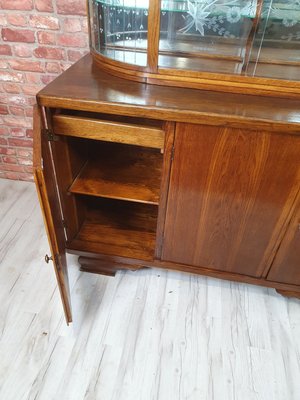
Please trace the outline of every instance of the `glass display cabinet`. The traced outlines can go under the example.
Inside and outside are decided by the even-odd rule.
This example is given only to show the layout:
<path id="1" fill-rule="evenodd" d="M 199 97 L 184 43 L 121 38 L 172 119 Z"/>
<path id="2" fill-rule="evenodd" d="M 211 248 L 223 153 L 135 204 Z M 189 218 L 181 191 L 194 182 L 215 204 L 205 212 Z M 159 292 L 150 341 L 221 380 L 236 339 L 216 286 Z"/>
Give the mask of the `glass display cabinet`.
<path id="1" fill-rule="evenodd" d="M 239 91 L 248 86 L 248 90 L 284 91 L 282 86 L 292 92 L 300 93 L 300 0 L 187 0 L 89 0 L 91 43 L 92 53 L 97 62 L 114 74 L 136 80 L 158 84 L 195 87 L 212 84 L 219 85 L 219 89 L 230 84 L 231 91 Z"/>

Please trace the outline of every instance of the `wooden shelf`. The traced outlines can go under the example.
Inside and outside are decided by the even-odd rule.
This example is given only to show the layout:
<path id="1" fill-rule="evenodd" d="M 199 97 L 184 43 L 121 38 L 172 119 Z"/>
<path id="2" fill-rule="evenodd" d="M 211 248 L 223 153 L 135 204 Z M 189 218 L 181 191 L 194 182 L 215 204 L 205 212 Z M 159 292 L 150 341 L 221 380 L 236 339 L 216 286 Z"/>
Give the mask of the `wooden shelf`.
<path id="1" fill-rule="evenodd" d="M 73 250 L 86 251 L 101 254 L 114 255 L 137 259 L 148 260 L 153 260 L 155 247 L 157 218 L 158 208 L 151 205 L 134 203 L 116 200 L 97 199 L 92 202 L 87 200 L 87 208 L 86 217 L 78 233 L 68 246 L 68 250 Z"/>
<path id="2" fill-rule="evenodd" d="M 159 201 L 161 175 L 162 167 L 162 156 L 159 151 L 132 146 L 107 143 L 100 143 L 102 144 L 94 149 L 93 154 L 84 166 L 69 189 L 69 192 L 107 198 L 118 199 L 157 205 Z"/>

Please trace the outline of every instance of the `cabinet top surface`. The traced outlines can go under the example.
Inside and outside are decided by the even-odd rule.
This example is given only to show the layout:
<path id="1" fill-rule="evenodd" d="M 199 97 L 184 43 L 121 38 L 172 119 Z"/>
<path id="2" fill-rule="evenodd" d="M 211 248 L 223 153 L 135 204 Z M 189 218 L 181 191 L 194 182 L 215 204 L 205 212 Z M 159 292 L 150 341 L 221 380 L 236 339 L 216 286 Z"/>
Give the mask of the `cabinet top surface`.
<path id="1" fill-rule="evenodd" d="M 216 92 L 193 89 L 157 86 L 134 82 L 112 76 L 100 70 L 98 66 L 94 65 L 89 53 L 40 92 L 37 97 L 40 105 L 49 107 L 100 112 L 111 114 L 116 114 L 175 121 L 202 123 L 217 125 L 229 124 L 236 127 L 248 125 L 253 128 L 273 130 L 280 130 L 292 132 L 300 132 L 300 100 Z"/>

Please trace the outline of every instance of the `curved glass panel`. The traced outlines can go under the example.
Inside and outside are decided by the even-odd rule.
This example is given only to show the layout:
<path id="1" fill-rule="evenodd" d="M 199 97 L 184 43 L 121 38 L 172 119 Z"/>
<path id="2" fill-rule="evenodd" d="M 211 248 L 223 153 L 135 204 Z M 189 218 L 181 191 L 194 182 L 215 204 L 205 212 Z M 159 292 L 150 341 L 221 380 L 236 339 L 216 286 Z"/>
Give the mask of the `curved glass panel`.
<path id="1" fill-rule="evenodd" d="M 91 38 L 93 48 L 99 53 L 111 59 L 127 63 L 143 66 L 147 66 L 147 44 L 148 22 L 148 12 L 149 0 L 90 0 Z"/>
<path id="2" fill-rule="evenodd" d="M 161 29 L 159 51 L 159 66 L 165 68 L 212 72 L 228 73 L 232 74 L 296 80 L 300 80 L 300 0 L 290 0 L 286 1 L 270 0 L 192 0 L 186 1 L 171 0 L 162 2 L 164 6 L 161 11 Z"/>
<path id="3" fill-rule="evenodd" d="M 187 70 L 261 77 L 295 80 L 300 80 L 300 0 L 161 0 L 160 37 L 158 66 L 162 68 L 182 70 L 181 75 Z M 97 52 L 110 59 L 141 66 L 147 66 L 148 30 L 157 29 L 148 25 L 148 13 L 151 0 L 89 0 L 91 27 L 91 45 Z"/>

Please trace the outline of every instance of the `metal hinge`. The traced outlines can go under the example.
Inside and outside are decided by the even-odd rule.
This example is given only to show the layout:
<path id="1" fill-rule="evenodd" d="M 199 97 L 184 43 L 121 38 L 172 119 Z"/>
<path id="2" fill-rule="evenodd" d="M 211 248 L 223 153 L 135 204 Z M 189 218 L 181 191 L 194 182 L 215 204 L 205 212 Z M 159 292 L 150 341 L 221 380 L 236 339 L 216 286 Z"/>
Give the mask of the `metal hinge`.
<path id="1" fill-rule="evenodd" d="M 175 150 L 175 146 L 173 145 L 171 152 L 171 161 L 175 160 L 174 159 Z"/>
<path id="2" fill-rule="evenodd" d="M 45 136 L 46 135 L 48 141 L 58 141 L 59 139 L 59 137 L 53 133 L 54 132 L 50 129 L 45 128 L 45 129 L 42 130 L 42 132 Z"/>

